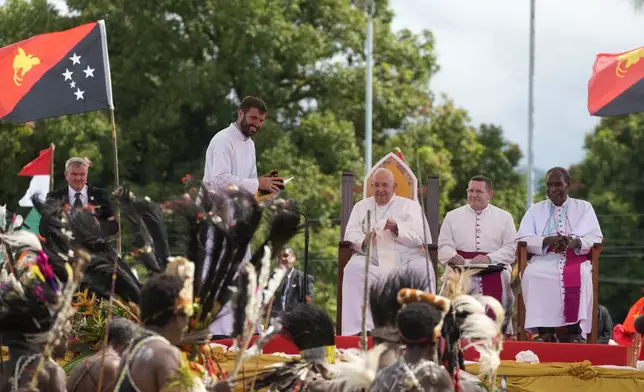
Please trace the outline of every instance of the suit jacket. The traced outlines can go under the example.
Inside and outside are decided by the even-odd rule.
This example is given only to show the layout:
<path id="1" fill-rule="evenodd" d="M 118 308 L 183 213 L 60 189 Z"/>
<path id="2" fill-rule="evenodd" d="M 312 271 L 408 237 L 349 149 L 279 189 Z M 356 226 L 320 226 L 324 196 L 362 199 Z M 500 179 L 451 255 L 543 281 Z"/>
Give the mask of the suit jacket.
<path id="1" fill-rule="evenodd" d="M 119 228 L 118 224 L 114 218 L 115 216 L 109 197 L 108 193 L 105 189 L 91 186 L 88 183 L 87 188 L 88 205 L 89 204 L 95 207 L 95 215 L 101 225 L 101 227 L 105 234 L 110 235 L 114 235 L 118 232 Z M 46 202 L 56 201 L 72 205 L 74 202 L 69 200 L 68 186 L 63 187 L 65 188 L 57 189 L 47 194 Z"/>
<path id="2" fill-rule="evenodd" d="M 297 269 L 293 269 L 286 293 L 285 310 L 283 307 L 282 301 L 284 281 L 276 293 L 276 297 L 273 304 L 272 313 L 274 316 L 278 316 L 286 310 L 288 312 L 293 310 L 301 303 L 305 303 L 307 295 L 312 302 L 313 296 L 313 276 L 308 274 L 308 288 L 304 293 L 304 273 Z M 287 280 L 288 276 L 283 279 Z M 302 294 L 304 295 L 302 299 Z"/>

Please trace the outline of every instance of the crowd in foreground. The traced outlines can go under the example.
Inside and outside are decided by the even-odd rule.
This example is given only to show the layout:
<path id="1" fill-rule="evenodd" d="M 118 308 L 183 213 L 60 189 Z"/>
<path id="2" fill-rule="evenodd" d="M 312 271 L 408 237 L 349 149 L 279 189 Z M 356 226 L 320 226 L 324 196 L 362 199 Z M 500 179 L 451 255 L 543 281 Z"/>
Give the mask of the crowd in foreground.
<path id="1" fill-rule="evenodd" d="M 351 350 L 340 353 L 335 346 L 334 326 L 326 311 L 306 303 L 277 317 L 270 317 L 273 299 L 287 272 L 287 266 L 273 262 L 272 254 L 277 254 L 298 231 L 301 219 L 296 202 L 279 200 L 258 202 L 254 195 L 233 186 L 215 192 L 200 192 L 199 202 L 189 195 L 158 205 L 146 198 L 139 199 L 124 187 L 116 192 L 123 220 L 130 223 L 137 250 L 123 259 L 109 243 L 92 209 L 55 201 L 33 202 L 41 215 L 41 237 L 16 228 L 17 221 L 2 216 L 0 237 L 5 257 L 0 278 L 0 335 L 9 358 L 3 356 L 0 391 L 213 391 L 242 390 L 379 391 L 456 391 L 480 389 L 478 378 L 464 372 L 462 339 L 481 353 L 481 378 L 490 384 L 494 383 L 505 321 L 502 305 L 491 297 L 467 295 L 468 272 L 455 271 L 442 296 L 431 294 L 429 279 L 409 269 L 400 268 L 371 285 L 369 307 L 375 323 L 372 331 L 374 347 L 367 352 Z M 223 367 L 211 350 L 209 327 L 227 307 L 233 310 L 234 366 Z M 300 355 L 273 367 L 252 371 L 253 359 L 276 333 L 286 337 L 300 349 Z M 262 245 L 245 261 L 248 245 L 257 233 L 264 214 L 271 220 Z M 173 216 L 172 224 L 164 222 L 164 214 Z M 140 270 L 141 279 L 133 272 L 132 263 Z M 64 369 L 56 360 L 65 359 Z M 107 345 L 102 343 L 107 330 Z"/>

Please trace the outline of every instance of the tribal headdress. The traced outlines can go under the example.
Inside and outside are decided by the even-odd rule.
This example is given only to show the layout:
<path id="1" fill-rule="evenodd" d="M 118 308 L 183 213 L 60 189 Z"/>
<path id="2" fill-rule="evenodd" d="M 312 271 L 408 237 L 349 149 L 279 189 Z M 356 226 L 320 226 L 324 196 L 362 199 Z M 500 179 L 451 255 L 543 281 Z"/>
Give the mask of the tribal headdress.
<path id="1" fill-rule="evenodd" d="M 453 378 L 456 390 L 460 391 L 460 370 L 464 369 L 463 356 L 463 350 L 473 347 L 479 354 L 480 376 L 492 383 L 495 378 L 496 370 L 500 364 L 500 356 L 503 338 L 502 333 L 506 312 L 498 301 L 492 297 L 480 295 L 468 295 L 464 293 L 471 274 L 458 270 L 454 270 L 449 273 L 448 279 L 450 283 L 444 292 L 448 292 L 451 300 L 451 306 L 443 324 L 442 335 L 445 342 L 445 347 L 441 357 L 441 361 Z M 488 309 L 494 314 L 494 320 L 486 315 Z M 465 347 L 462 347 L 461 342 L 466 342 Z"/>
<path id="2" fill-rule="evenodd" d="M 330 376 L 326 366 L 336 362 L 336 354 L 334 325 L 327 312 L 316 305 L 308 304 L 301 304 L 291 312 L 284 313 L 280 318 L 282 325 L 282 335 L 293 342 L 298 348 L 300 352 L 300 358 L 296 360 L 282 364 L 267 371 L 262 372 L 257 376 L 246 377 L 245 382 L 256 377 L 254 387 L 258 390 L 269 387 L 273 391 L 306 390 L 306 385 L 316 378 L 324 379 Z"/>
<path id="3" fill-rule="evenodd" d="M 367 352 L 357 349 L 349 349 L 344 351 L 344 361 L 329 367 L 335 375 L 337 384 L 342 384 L 342 391 L 369 390 L 380 367 L 385 365 L 381 363 L 381 356 L 393 352 L 395 356 L 385 356 L 390 359 L 397 358 L 404 346 L 396 325 L 397 314 L 403 305 L 398 302 L 398 295 L 401 289 L 406 288 L 424 289 L 430 286 L 427 279 L 410 269 L 400 269 L 392 272 L 388 275 L 379 279 L 369 287 L 369 305 L 374 325 L 372 336 L 374 346 Z"/>
<path id="4" fill-rule="evenodd" d="M 82 247 L 78 238 L 87 223 L 94 219 L 91 213 L 82 210 L 74 211 L 63 210 L 60 215 L 57 208 L 43 206 L 34 196 L 33 202 L 44 220 L 51 223 L 49 237 L 53 240 L 44 247 L 36 235 L 22 230 L 0 234 L 0 239 L 8 250 L 9 259 L 0 276 L 0 334 L 8 347 L 21 347 L 25 344 L 31 345 L 32 350 L 40 348 L 43 355 L 34 354 L 26 362 L 37 361 L 37 368 L 30 385 L 31 390 L 37 387 L 37 375 L 44 368 L 45 358 L 50 358 L 54 347 L 67 337 L 70 320 L 74 313 L 72 299 L 81 282 L 85 265 L 90 259 L 89 255 Z M 20 253 L 19 262 L 14 263 L 13 252 Z"/>

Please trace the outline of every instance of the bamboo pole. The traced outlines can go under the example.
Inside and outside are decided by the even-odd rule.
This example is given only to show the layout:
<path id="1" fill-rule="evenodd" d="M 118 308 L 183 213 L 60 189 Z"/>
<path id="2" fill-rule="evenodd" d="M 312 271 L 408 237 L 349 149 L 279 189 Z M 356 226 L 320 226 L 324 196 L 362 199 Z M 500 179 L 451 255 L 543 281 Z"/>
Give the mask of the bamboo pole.
<path id="1" fill-rule="evenodd" d="M 54 190 L 54 177 L 55 173 L 54 168 L 55 145 L 54 143 L 51 143 L 52 155 L 51 154 L 50 183 L 49 190 L 50 192 Z"/>
<path id="2" fill-rule="evenodd" d="M 116 220 L 118 225 L 117 242 L 117 254 L 114 261 L 110 297 L 106 322 L 102 345 L 102 351 L 100 369 L 96 391 L 101 392 L 104 373 L 105 358 L 108 344 L 108 331 L 111 323 L 113 307 L 113 303 L 115 295 L 115 290 L 118 268 L 118 260 L 121 254 L 121 231 L 120 208 L 118 202 L 116 205 Z M 115 186 L 118 190 L 119 185 L 118 154 L 117 136 L 114 109 L 112 108 L 110 112 L 114 153 L 114 162 Z"/>

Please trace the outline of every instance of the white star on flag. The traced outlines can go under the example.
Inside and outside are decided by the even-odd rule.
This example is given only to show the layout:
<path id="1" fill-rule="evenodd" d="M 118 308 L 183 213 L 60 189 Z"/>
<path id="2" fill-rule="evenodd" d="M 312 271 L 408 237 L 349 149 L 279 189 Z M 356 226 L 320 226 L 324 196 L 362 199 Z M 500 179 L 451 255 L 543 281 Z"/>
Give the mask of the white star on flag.
<path id="1" fill-rule="evenodd" d="M 70 84 L 71 89 L 72 88 L 75 88 L 76 86 L 76 84 L 73 80 Z"/>
<path id="2" fill-rule="evenodd" d="M 72 72 L 67 69 L 66 68 L 66 72 L 62 74 L 65 78 L 65 81 L 70 80 L 72 80 L 71 77 L 73 73 L 74 72 Z"/>
<path id="3" fill-rule="evenodd" d="M 89 67 L 91 66 L 88 65 L 87 69 L 83 71 L 86 75 L 86 78 L 93 77 L 94 77 L 93 72 L 96 70 Z"/>
<path id="4" fill-rule="evenodd" d="M 81 91 L 78 87 L 76 92 L 73 93 L 76 95 L 76 100 L 83 99 L 85 98 L 83 97 L 84 91 Z"/>
<path id="5" fill-rule="evenodd" d="M 72 65 L 76 64 L 80 64 L 80 60 L 81 56 L 79 56 L 74 53 L 72 57 L 70 57 L 70 59 L 73 63 Z"/>

